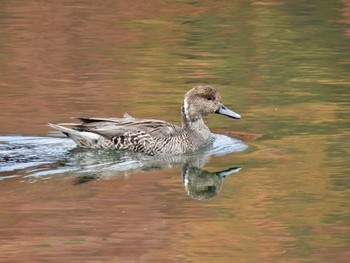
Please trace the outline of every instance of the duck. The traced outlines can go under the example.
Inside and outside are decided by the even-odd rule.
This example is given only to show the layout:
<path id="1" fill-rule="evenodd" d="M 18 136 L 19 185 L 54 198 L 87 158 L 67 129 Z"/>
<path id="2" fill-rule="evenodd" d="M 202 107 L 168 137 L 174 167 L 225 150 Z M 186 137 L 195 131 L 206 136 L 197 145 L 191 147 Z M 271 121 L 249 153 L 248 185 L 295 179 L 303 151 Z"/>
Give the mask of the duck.
<path id="1" fill-rule="evenodd" d="M 151 119 L 143 119 L 135 118 L 125 113 L 123 118 L 97 118 L 79 117 L 73 119 L 78 119 L 81 123 L 70 123 L 56 124 L 48 123 L 51 127 L 61 132 L 74 141 L 80 147 L 85 148 L 115 150 L 123 150 L 141 153 L 152 156 L 163 155 L 177 155 L 195 151 L 209 144 L 213 141 L 213 135 L 202 119 L 209 114 L 218 114 L 237 119 L 242 118 L 239 114 L 225 107 L 221 100 L 221 96 L 217 90 L 211 86 L 207 85 L 201 85 L 192 88 L 185 94 L 181 110 L 181 117 L 182 123 L 181 127 L 163 120 Z"/>

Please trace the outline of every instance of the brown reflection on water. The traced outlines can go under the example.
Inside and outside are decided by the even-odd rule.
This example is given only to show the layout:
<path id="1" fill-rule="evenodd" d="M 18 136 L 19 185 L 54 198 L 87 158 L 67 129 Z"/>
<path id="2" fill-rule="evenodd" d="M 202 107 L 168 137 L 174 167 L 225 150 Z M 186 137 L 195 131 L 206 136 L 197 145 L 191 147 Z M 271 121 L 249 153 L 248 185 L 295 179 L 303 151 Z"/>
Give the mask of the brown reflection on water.
<path id="1" fill-rule="evenodd" d="M 343 9 L 342 14 L 343 18 L 339 21 L 338 19 L 338 22 L 343 23 L 347 26 L 345 26 L 345 31 L 347 36 L 350 37 L 350 26 L 349 28 L 350 20 L 350 1 L 348 0 L 343 0 L 342 2 L 344 3 L 345 7 Z"/>
<path id="2" fill-rule="evenodd" d="M 181 247 L 181 237 L 186 231 L 187 226 L 181 224 L 179 216 L 176 211 L 189 200 L 184 200 L 177 203 L 168 202 L 168 195 L 181 194 L 183 190 L 177 179 L 168 179 L 171 172 L 165 176 L 160 172 L 151 174 L 147 173 L 136 174 L 126 179 L 103 180 L 79 185 L 71 185 L 71 179 L 42 181 L 35 184 L 20 183 L 16 180 L 6 182 L 2 187 L 2 192 L 11 203 L 1 202 L 2 217 L 0 221 L 1 237 L 1 260 L 12 259 L 15 254 L 18 262 L 24 261 L 29 258 L 37 262 L 41 260 L 55 261 L 56 256 L 61 261 L 67 259 L 83 262 L 110 260 L 114 262 L 128 262 L 141 261 L 164 262 L 164 258 L 173 258 L 177 263 L 182 257 L 182 252 L 177 252 L 176 247 Z M 154 177 L 162 178 L 168 186 L 156 182 Z M 166 247 L 174 247 L 168 255 Z M 148 195 L 150 191 L 158 193 L 156 195 Z M 171 236 L 168 232 L 169 228 L 174 232 Z"/>
<path id="3" fill-rule="evenodd" d="M 91 115 L 106 116 L 119 116 L 129 109 L 134 102 L 140 101 L 139 95 L 140 91 L 149 90 L 152 95 L 152 83 L 140 83 L 130 84 L 124 75 L 128 75 L 148 50 L 128 49 L 134 45 L 142 47 L 142 43 L 147 36 L 147 32 L 130 27 L 131 21 L 146 21 L 160 10 L 164 16 L 183 12 L 180 5 L 173 8 L 156 1 L 151 2 L 138 2 L 136 6 L 126 1 L 108 2 L 77 3 L 73 1 L 49 3 L 27 1 L 19 5 L 9 2 L 2 2 L 1 7 L 5 15 L 2 20 L 1 43 L 3 55 L 0 61 L 1 76 L 0 119 L 2 124 L 0 133 L 5 134 L 17 133 L 24 134 L 45 134 L 48 130 L 43 124 L 49 120 L 54 121 L 65 119 L 71 116 Z M 141 69 L 137 74 L 144 74 Z"/>

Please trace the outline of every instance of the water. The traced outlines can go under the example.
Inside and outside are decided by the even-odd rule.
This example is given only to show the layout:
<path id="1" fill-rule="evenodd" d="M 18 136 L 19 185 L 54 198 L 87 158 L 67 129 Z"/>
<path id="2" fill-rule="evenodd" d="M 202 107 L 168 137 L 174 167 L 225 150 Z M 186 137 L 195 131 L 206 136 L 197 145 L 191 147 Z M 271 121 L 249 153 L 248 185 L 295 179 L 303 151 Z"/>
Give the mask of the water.
<path id="1" fill-rule="evenodd" d="M 224 135 L 217 134 L 213 134 L 214 140 L 211 144 L 204 147 L 195 152 L 182 155 L 170 156 L 148 156 L 136 153 L 121 151 L 113 151 L 82 149 L 78 147 L 69 139 L 41 137 L 19 136 L 0 136 L 0 179 L 5 179 L 17 177 L 36 179 L 49 175 L 69 173 L 69 175 L 73 174 L 79 178 L 94 177 L 98 178 L 122 175 L 131 171 L 138 170 L 150 170 L 178 166 L 183 167 L 182 175 L 188 174 L 188 170 L 193 168 L 203 174 L 203 167 L 209 160 L 211 156 L 220 156 L 245 150 L 249 147 L 241 141 Z M 222 178 L 226 177 L 224 170 Z"/>
<path id="2" fill-rule="evenodd" d="M 319 262 L 350 262 L 349 168 L 350 52 L 349 41 L 350 1 L 318 1 L 171 1 L 148 1 L 144 2 L 116 1 L 99 3 L 68 1 L 49 3 L 33 1 L 1 1 L 0 6 L 0 212 L 0 262 L 44 261 L 49 262 Z M 154 158 L 130 153 L 78 150 L 71 141 L 52 132 L 45 122 L 66 122 L 73 116 L 120 117 L 126 112 L 133 116 L 163 119 L 179 124 L 182 96 L 191 86 L 208 82 L 219 90 L 227 107 L 242 115 L 242 120 L 234 120 L 216 115 L 207 117 L 206 122 L 216 137 L 214 145 L 199 152 L 174 158 Z"/>

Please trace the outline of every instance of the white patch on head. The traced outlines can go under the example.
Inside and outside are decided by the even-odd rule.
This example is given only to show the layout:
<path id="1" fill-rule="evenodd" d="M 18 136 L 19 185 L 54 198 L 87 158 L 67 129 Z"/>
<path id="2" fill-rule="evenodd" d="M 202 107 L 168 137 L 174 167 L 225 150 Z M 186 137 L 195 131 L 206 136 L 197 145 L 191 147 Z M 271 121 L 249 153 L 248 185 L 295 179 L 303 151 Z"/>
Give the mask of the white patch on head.
<path id="1" fill-rule="evenodd" d="M 187 100 L 187 96 L 184 100 L 184 110 L 185 116 L 187 121 L 190 121 L 189 114 L 188 115 L 189 111 L 188 113 L 189 109 L 189 105 Z"/>

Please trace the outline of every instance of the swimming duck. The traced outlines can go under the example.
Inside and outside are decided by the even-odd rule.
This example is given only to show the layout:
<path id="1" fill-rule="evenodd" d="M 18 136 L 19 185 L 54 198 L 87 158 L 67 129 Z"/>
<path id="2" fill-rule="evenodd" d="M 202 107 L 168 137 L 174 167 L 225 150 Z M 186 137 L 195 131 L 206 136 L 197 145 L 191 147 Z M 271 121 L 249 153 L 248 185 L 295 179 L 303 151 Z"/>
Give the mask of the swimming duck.
<path id="1" fill-rule="evenodd" d="M 85 148 L 126 150 L 144 153 L 148 155 L 160 155 L 164 154 L 168 155 L 179 154 L 194 151 L 203 146 L 207 145 L 212 139 L 212 135 L 209 129 L 203 121 L 203 117 L 209 114 L 216 113 L 237 119 L 241 119 L 241 116 L 225 107 L 221 102 L 221 97 L 217 90 L 207 85 L 194 87 L 186 93 L 184 99 L 181 109 L 182 117 L 182 127 L 173 124 L 165 121 L 153 119 L 140 119 L 134 118 L 127 114 L 122 118 L 77 118 L 83 123 L 54 124 L 48 123 L 51 127 L 62 132 L 71 139 L 79 146 Z"/>

